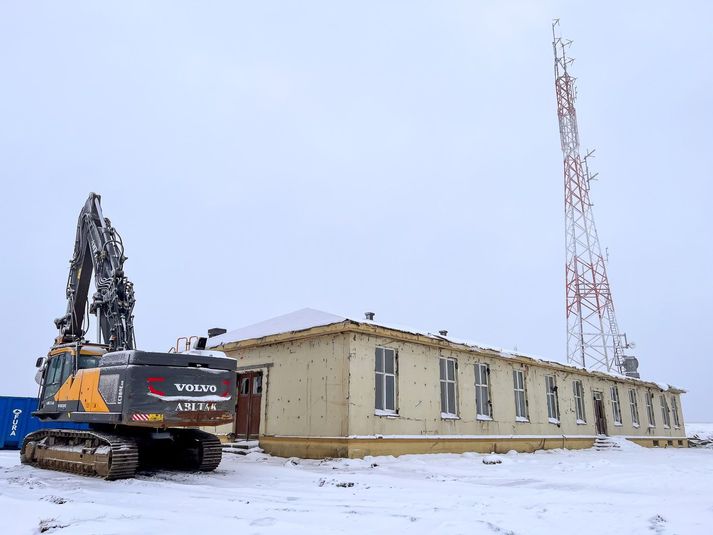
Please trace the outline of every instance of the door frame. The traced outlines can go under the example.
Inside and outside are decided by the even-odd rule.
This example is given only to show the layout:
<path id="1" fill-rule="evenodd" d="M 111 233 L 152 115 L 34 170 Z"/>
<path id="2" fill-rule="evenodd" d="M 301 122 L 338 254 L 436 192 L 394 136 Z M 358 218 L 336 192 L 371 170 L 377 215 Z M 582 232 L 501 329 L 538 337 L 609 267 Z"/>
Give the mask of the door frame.
<path id="1" fill-rule="evenodd" d="M 599 391 L 593 391 L 594 414 L 595 418 L 595 430 L 598 435 L 607 435 L 607 424 L 603 392 Z"/>
<path id="2" fill-rule="evenodd" d="M 262 417 L 262 396 L 264 392 L 264 384 L 265 375 L 262 369 L 251 369 L 237 372 L 236 405 L 236 412 L 233 429 L 236 439 L 253 440 L 259 438 L 260 428 Z M 240 417 L 245 416 L 245 433 L 239 433 Z M 248 380 L 248 394 L 242 394 L 244 380 Z M 246 407 L 240 407 L 241 396 L 243 400 L 247 399 Z M 260 384 L 260 393 L 255 392 L 258 381 Z M 248 414 L 243 414 L 244 410 Z"/>

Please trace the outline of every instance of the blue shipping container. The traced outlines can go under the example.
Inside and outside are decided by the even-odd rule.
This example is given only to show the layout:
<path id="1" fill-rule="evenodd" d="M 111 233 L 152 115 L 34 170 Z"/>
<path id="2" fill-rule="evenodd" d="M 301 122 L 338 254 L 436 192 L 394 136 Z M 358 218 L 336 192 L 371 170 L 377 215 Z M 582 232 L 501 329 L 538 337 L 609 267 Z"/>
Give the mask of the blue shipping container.
<path id="1" fill-rule="evenodd" d="M 0 397 L 0 449 L 19 449 L 25 436 L 31 432 L 43 428 L 86 429 L 88 425 L 69 422 L 41 421 L 30 414 L 38 408 L 38 399 L 29 397 Z"/>

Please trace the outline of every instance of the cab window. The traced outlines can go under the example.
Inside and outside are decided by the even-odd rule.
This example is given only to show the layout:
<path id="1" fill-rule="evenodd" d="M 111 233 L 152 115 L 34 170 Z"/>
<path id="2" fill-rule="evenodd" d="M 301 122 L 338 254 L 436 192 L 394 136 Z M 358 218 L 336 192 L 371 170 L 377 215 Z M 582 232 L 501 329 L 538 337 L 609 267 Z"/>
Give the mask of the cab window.
<path id="1" fill-rule="evenodd" d="M 43 399 L 47 399 L 54 396 L 59 388 L 59 382 L 61 374 L 61 370 L 63 361 L 63 354 L 50 359 L 46 373 L 45 385 Z"/>
<path id="2" fill-rule="evenodd" d="M 78 366 L 77 364 L 78 369 L 87 369 L 94 368 L 98 367 L 99 363 L 100 356 L 92 355 L 82 355 L 80 354 L 78 358 Z"/>
<path id="3" fill-rule="evenodd" d="M 62 385 L 72 373 L 72 354 L 67 352 L 55 356 L 50 360 L 46 374 L 46 378 L 43 399 L 46 400 L 54 397 Z"/>

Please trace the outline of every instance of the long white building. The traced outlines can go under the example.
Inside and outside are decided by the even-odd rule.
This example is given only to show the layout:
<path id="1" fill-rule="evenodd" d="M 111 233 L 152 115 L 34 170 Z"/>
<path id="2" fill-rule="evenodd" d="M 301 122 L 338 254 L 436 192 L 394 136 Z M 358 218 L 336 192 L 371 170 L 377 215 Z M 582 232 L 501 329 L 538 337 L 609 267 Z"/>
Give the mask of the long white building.
<path id="1" fill-rule="evenodd" d="M 238 400 L 236 424 L 212 430 L 224 436 L 258 439 L 262 448 L 276 455 L 314 458 L 437 452 L 482 452 L 531 451 L 544 448 L 590 448 L 598 435 L 620 435 L 644 446 L 687 447 L 680 397 L 681 389 L 644 380 L 606 374 L 483 347 L 428 332 L 353 319 L 311 309 L 305 309 L 209 338 L 208 348 L 222 350 L 238 361 Z"/>

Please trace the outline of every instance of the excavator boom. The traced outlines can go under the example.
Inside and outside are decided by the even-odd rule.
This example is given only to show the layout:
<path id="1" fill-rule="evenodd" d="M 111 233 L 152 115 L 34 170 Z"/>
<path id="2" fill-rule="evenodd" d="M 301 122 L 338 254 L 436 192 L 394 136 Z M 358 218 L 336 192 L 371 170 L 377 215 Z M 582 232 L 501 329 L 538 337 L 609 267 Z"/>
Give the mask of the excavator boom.
<path id="1" fill-rule="evenodd" d="M 84 327 L 86 310 L 97 316 L 99 342 L 107 344 L 110 350 L 133 349 L 135 345 L 133 322 L 133 310 L 135 302 L 133 283 L 125 276 L 123 266 L 125 259 L 123 241 L 108 219 L 103 216 L 101 205 L 101 196 L 92 192 L 79 214 L 73 256 L 70 262 L 70 269 L 66 288 L 67 308 L 65 315 L 54 320 L 59 332 L 58 343 L 75 342 L 82 339 L 86 333 Z M 88 307 L 89 291 L 93 273 L 96 290 Z"/>

